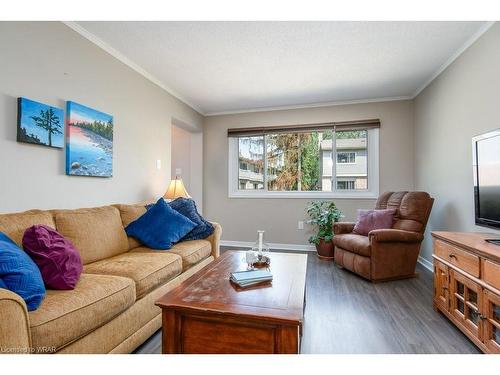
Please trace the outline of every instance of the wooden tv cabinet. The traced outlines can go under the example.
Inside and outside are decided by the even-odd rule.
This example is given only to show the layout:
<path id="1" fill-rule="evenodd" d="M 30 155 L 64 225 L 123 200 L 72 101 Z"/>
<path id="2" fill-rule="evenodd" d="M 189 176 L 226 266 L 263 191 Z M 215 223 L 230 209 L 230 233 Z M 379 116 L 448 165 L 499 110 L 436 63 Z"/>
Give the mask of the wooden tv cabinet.
<path id="1" fill-rule="evenodd" d="M 485 239 L 496 238 L 500 236 L 488 233 L 444 232 L 433 232 L 434 284 L 434 291 L 433 306 L 436 311 L 440 311 L 448 318 L 485 353 L 500 353 L 500 246 L 488 243 Z"/>

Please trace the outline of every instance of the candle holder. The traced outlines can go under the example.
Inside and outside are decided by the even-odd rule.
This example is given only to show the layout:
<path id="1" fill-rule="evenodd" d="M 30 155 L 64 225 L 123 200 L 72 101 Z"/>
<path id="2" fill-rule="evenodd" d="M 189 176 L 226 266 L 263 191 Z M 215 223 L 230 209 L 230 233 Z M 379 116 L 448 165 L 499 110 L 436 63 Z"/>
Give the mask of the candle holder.
<path id="1" fill-rule="evenodd" d="M 270 265 L 270 248 L 268 244 L 264 242 L 264 235 L 265 231 L 261 230 L 258 230 L 258 239 L 253 245 L 250 251 L 254 254 L 255 260 L 252 264 L 253 267 L 266 267 Z"/>

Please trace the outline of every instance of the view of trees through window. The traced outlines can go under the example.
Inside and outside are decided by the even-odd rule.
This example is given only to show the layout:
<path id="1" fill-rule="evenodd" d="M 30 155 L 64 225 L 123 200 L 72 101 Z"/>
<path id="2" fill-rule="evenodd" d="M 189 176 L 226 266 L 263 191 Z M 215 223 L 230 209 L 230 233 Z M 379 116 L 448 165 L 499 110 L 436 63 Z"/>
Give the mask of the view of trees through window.
<path id="1" fill-rule="evenodd" d="M 238 186 L 240 190 L 297 191 L 332 191 L 332 187 L 338 190 L 360 190 L 367 189 L 368 182 L 367 167 L 367 130 L 345 131 L 336 131 L 335 136 L 335 145 L 336 155 L 332 155 L 334 134 L 333 130 L 320 131 L 288 133 L 267 134 L 262 136 L 240 137 L 238 142 L 239 154 Z"/>

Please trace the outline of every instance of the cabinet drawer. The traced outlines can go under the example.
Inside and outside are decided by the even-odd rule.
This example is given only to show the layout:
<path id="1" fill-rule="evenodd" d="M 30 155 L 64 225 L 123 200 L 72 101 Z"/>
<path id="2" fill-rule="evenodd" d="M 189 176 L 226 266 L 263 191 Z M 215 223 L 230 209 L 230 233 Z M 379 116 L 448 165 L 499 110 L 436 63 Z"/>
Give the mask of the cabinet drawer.
<path id="1" fill-rule="evenodd" d="M 495 288 L 500 290 L 500 264 L 498 264 L 488 260 L 484 260 L 483 269 L 483 274 L 482 279 L 487 283 Z"/>
<path id="2" fill-rule="evenodd" d="M 440 240 L 435 240 L 434 247 L 435 254 L 442 259 L 452 264 L 475 277 L 479 277 L 480 273 L 480 264 L 479 257 L 475 255 L 469 253 L 456 247 L 444 242 Z"/>

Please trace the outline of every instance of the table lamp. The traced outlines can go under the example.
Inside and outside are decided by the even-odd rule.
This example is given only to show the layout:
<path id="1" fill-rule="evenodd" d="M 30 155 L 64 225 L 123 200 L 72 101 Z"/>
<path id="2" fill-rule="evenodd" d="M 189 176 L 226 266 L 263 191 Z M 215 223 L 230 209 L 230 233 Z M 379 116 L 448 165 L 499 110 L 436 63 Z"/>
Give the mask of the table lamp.
<path id="1" fill-rule="evenodd" d="M 187 198 L 191 198 L 187 191 L 186 190 L 182 180 L 183 179 L 178 176 L 173 180 L 172 179 L 165 194 L 163 198 L 165 199 L 172 200 L 180 197 Z"/>

